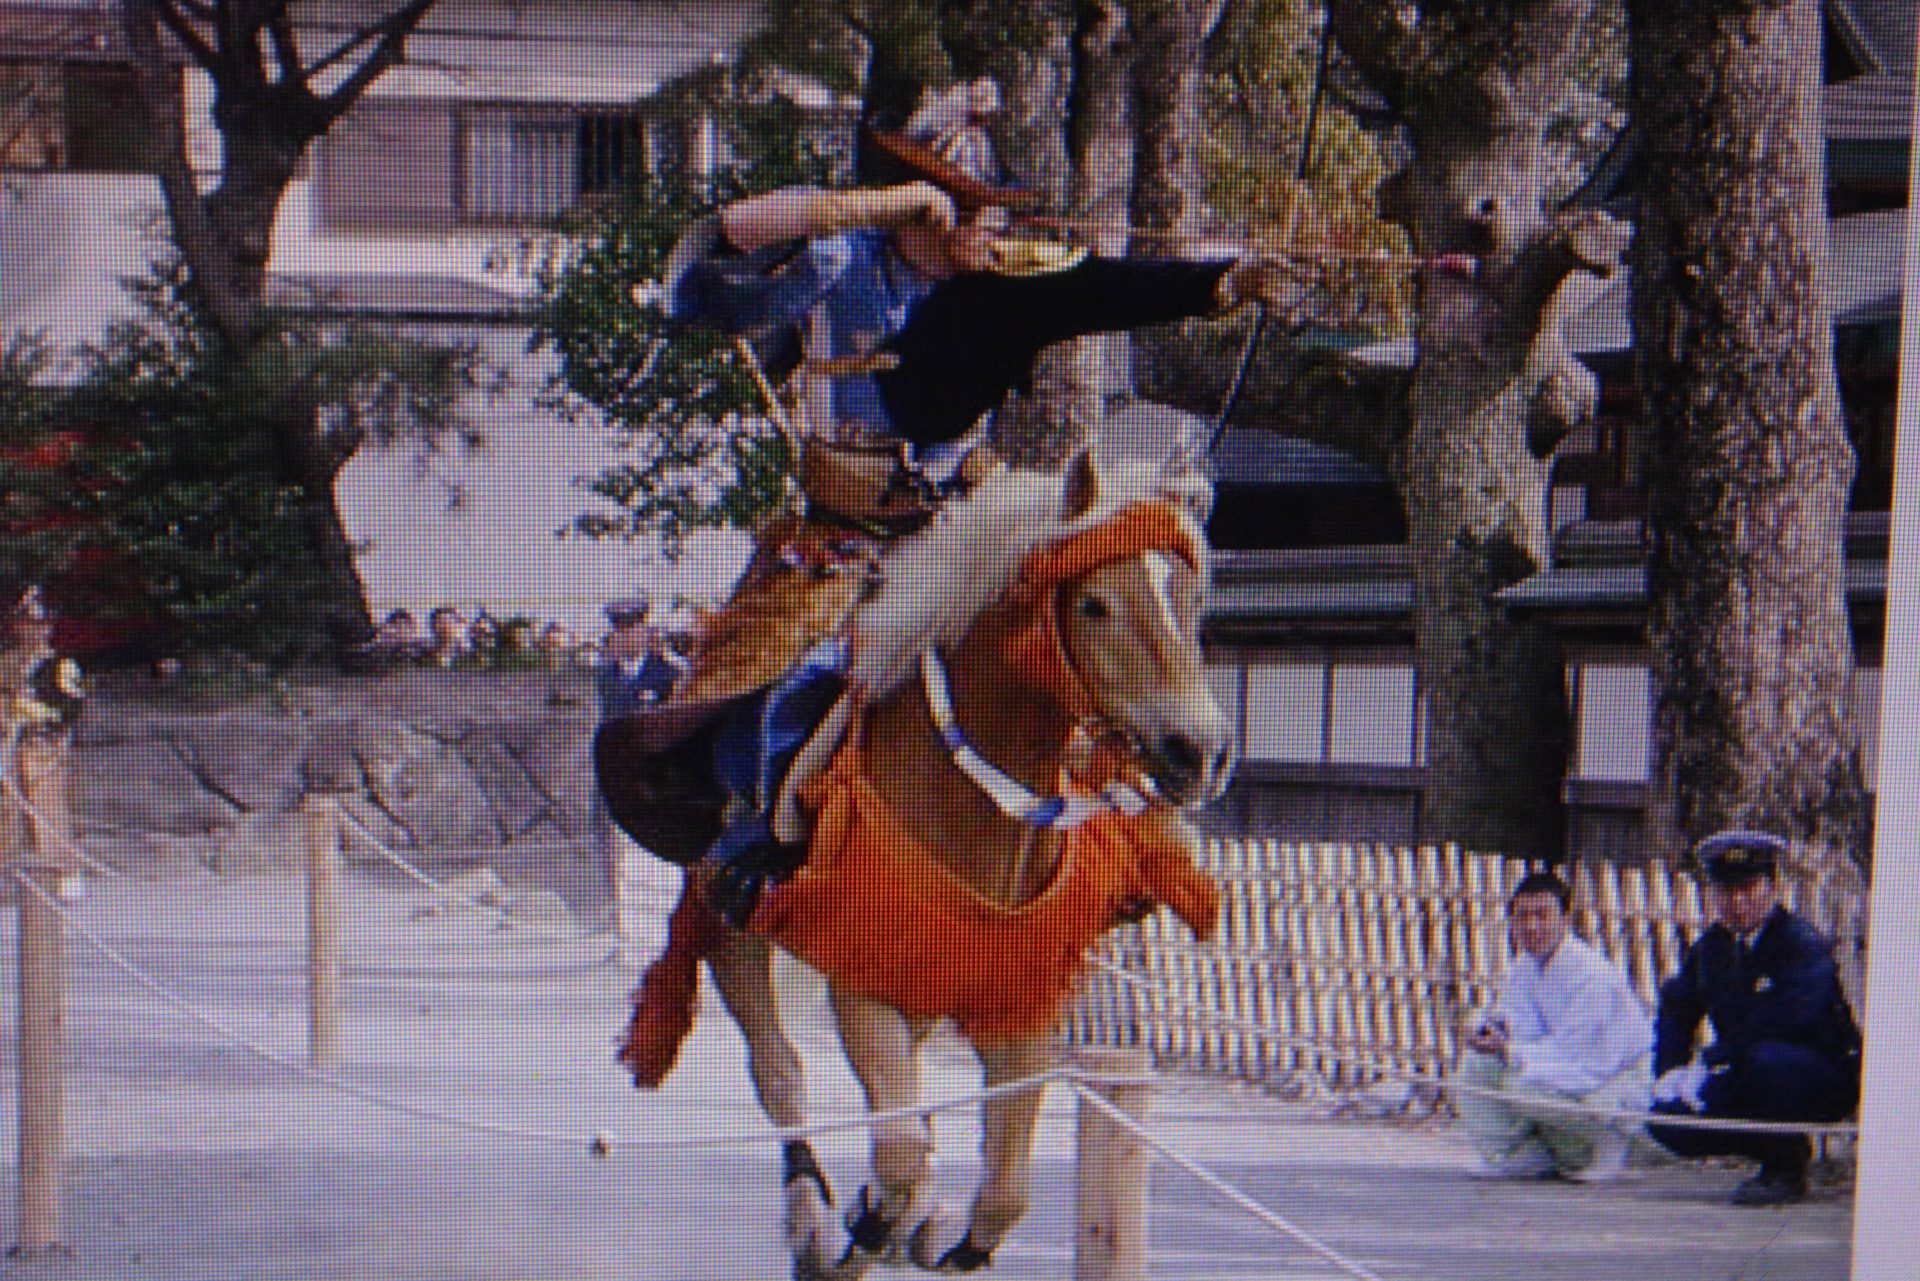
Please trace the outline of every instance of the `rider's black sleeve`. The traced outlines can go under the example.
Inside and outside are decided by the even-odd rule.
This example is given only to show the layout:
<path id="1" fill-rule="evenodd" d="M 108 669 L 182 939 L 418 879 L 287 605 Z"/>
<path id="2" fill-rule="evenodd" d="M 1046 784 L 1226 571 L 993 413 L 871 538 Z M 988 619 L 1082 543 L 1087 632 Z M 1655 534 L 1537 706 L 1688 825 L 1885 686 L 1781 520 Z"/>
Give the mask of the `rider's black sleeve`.
<path id="1" fill-rule="evenodd" d="M 875 378 L 889 416 L 901 436 L 923 446 L 957 438 L 1011 390 L 1027 388 L 1035 355 L 1050 343 L 1089 333 L 1121 331 L 1208 313 L 1216 309 L 1218 283 L 1232 263 L 1089 258 L 1068 270 L 1029 276 L 962 275 L 943 283 L 917 307 L 900 333 L 883 348 L 899 357 L 899 365 Z"/>

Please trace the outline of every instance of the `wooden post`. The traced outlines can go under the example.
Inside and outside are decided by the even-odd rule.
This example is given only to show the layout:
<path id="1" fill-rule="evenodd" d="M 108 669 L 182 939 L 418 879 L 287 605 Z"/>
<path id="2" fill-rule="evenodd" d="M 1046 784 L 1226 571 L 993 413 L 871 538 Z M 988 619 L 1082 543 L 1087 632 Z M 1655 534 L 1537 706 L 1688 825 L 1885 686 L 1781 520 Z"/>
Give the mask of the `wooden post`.
<path id="1" fill-rule="evenodd" d="M 27 806 L 5 800 L 14 874 L 18 877 L 17 968 L 17 1238 L 12 1253 L 25 1258 L 65 1253 L 61 1239 L 65 1165 L 64 1096 L 66 972 L 61 918 L 55 906 L 63 879 L 76 870 L 68 796 L 67 735 L 34 729 L 11 735 L 11 750 L 0 763 Z"/>
<path id="2" fill-rule="evenodd" d="M 1147 1188 L 1152 1152 L 1136 1135 L 1082 1098 L 1078 1105 L 1074 1281 L 1145 1281 L 1147 1274 Z M 1077 1060 L 1084 1071 L 1114 1080 L 1091 1083 L 1087 1087 L 1130 1118 L 1144 1123 L 1151 1104 L 1151 1055 L 1140 1049 L 1082 1050 Z"/>
<path id="3" fill-rule="evenodd" d="M 341 963 L 339 883 L 340 863 L 339 851 L 340 831 L 333 800 L 322 797 L 309 797 L 304 812 L 307 879 L 309 1057 L 315 1064 L 333 1062 L 339 1050 Z"/>
<path id="4" fill-rule="evenodd" d="M 62 872 L 38 865 L 18 868 L 18 997 L 17 1154 L 19 1170 L 16 1253 L 27 1258 L 59 1250 L 65 1157 L 63 1115 L 65 969 L 60 916 L 40 895 L 55 896 Z"/>

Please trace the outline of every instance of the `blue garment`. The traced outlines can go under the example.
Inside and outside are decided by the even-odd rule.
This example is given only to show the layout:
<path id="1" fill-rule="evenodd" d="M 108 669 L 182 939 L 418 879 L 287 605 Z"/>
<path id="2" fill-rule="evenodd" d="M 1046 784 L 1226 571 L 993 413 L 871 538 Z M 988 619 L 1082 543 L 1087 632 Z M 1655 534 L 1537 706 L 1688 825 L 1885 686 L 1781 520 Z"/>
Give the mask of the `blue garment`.
<path id="1" fill-rule="evenodd" d="M 1816 1050 L 1779 1040 L 1754 1042 L 1708 1078 L 1700 1090 L 1701 1109 L 1696 1113 L 1680 1100 L 1654 1104 L 1654 1113 L 1774 1122 L 1827 1123 L 1844 1119 L 1859 1105 L 1859 1061 L 1847 1066 Z M 1807 1137 L 1788 1133 L 1696 1129 L 1649 1122 L 1647 1134 L 1669 1150 L 1680 1156 L 1737 1155 L 1759 1159 L 1764 1166 L 1790 1170 L 1804 1167 L 1811 1154 Z"/>
<path id="2" fill-rule="evenodd" d="M 1858 1061 L 1861 1036 L 1838 980 L 1831 942 L 1804 919 L 1777 905 L 1757 930 L 1750 945 L 1744 944 L 1723 924 L 1712 925 L 1687 950 L 1678 972 L 1661 987 L 1655 1024 L 1654 1075 L 1689 1062 L 1696 1032 L 1703 1017 L 1712 1023 L 1714 1038 L 1701 1058 L 1709 1069 L 1728 1066 L 1758 1042 L 1798 1044 L 1839 1064 Z"/>
<path id="3" fill-rule="evenodd" d="M 900 332 L 914 308 L 931 293 L 936 283 L 892 251 L 888 232 L 863 229 L 748 254 L 716 255 L 699 259 L 673 283 L 666 310 L 675 318 L 747 335 L 804 327 L 817 312 L 824 318 L 829 350 L 812 354 L 839 357 L 871 353 Z M 855 374 L 831 380 L 832 414 L 836 422 L 851 423 L 883 436 L 898 436 L 871 374 Z"/>
<path id="4" fill-rule="evenodd" d="M 761 809 L 770 808 L 793 760 L 844 691 L 846 683 L 841 671 L 844 648 L 838 640 L 826 640 L 815 645 L 781 678 L 728 711 L 714 743 L 715 775 L 730 792 Z"/>
<path id="5" fill-rule="evenodd" d="M 1715 924 L 1689 947 L 1675 976 L 1662 985 L 1656 1019 L 1655 1075 L 1690 1062 L 1694 1038 L 1703 1017 L 1712 1021 L 1714 1039 L 1699 1057 L 1710 1073 L 1700 1091 L 1701 1115 L 1722 1118 L 1823 1123 L 1842 1119 L 1858 1106 L 1861 1036 L 1839 983 L 1830 942 L 1813 925 L 1782 907 L 1774 907 L 1748 945 L 1722 924 Z M 1804 1167 L 1810 1146 L 1802 1135 L 1694 1130 L 1649 1123 L 1649 1135 L 1683 1157 L 1721 1154 L 1755 1156 L 1764 1166 L 1791 1170 Z M 1695 1115 L 1682 1101 L 1656 1105 L 1656 1112 Z"/>
<path id="6" fill-rule="evenodd" d="M 617 661 L 603 661 L 596 670 L 595 683 L 602 719 L 610 719 L 631 714 L 663 701 L 671 692 L 681 672 L 680 668 L 659 653 L 653 653 L 632 667 Z"/>

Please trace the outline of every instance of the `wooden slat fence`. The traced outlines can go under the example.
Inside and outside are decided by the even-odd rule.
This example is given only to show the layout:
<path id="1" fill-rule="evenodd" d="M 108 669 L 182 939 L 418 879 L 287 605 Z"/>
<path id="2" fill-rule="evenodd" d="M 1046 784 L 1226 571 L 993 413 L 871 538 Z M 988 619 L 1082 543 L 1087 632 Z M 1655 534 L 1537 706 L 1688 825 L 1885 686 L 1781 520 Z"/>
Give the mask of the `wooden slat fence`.
<path id="1" fill-rule="evenodd" d="M 1345 1092 L 1397 1073 L 1444 1074 L 1457 1064 L 1460 1029 L 1468 1013 L 1490 1002 L 1508 957 L 1504 902 L 1530 863 L 1456 848 L 1210 839 L 1204 858 L 1223 889 L 1222 928 L 1210 944 L 1200 945 L 1165 912 L 1111 935 L 1099 956 L 1145 981 L 1130 984 L 1094 966 L 1084 995 L 1067 1016 L 1067 1036 L 1079 1045 L 1147 1046 L 1161 1064 L 1286 1088 Z M 1561 870 L 1575 888 L 1574 929 L 1623 966 L 1647 1007 L 1707 916 L 1699 886 L 1690 875 L 1660 863 L 1633 865 L 1592 862 Z M 1783 878 L 1783 895 L 1836 938 L 1844 981 L 1858 1011 L 1865 952 L 1863 899 L 1843 890 L 1822 892 Z"/>

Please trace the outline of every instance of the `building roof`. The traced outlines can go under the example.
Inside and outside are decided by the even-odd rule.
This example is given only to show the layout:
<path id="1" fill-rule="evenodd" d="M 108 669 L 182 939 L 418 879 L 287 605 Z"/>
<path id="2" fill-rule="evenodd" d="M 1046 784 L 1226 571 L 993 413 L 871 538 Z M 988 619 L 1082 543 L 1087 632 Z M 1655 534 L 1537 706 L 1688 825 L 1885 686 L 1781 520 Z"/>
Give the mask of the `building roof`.
<path id="1" fill-rule="evenodd" d="M 1870 72 L 1903 77 L 1911 81 L 1915 71 L 1916 39 L 1920 34 L 1920 12 L 1912 0 L 1827 0 L 1824 11 L 1832 27 L 1869 68 Z"/>
<path id="2" fill-rule="evenodd" d="M 1412 561 L 1405 545 L 1286 551 L 1216 551 L 1213 558 L 1213 582 L 1206 613 L 1208 634 L 1215 640 L 1251 639 L 1276 633 L 1357 634 L 1371 640 L 1410 627 L 1412 603 Z"/>
<path id="3" fill-rule="evenodd" d="M 1827 87 L 1825 91 L 1825 130 L 1831 142 L 1910 141 L 1913 122 L 1914 81 L 1911 76 L 1872 74 Z"/>
<path id="4" fill-rule="evenodd" d="M 1876 210 L 1830 221 L 1832 278 L 1831 301 L 1837 325 L 1863 325 L 1893 322 L 1899 319 L 1908 224 L 1906 208 Z M 1599 293 L 1596 299 L 1568 324 L 1569 343 L 1576 354 L 1591 355 L 1628 351 L 1632 342 L 1630 319 L 1631 274 L 1623 269 Z M 1406 368 L 1413 364 L 1414 346 L 1410 338 L 1370 344 L 1355 351 L 1355 357 L 1368 363 Z"/>
<path id="5" fill-rule="evenodd" d="M 1575 526 L 1564 532 L 1556 551 L 1556 564 L 1495 595 L 1501 604 L 1517 613 L 1539 615 L 1566 625 L 1639 620 L 1646 603 L 1646 570 L 1641 535 L 1636 522 L 1621 522 L 1610 525 Z M 1887 597 L 1888 521 L 1885 513 L 1850 513 L 1846 536 L 1846 596 L 1857 623 L 1883 617 Z"/>
<path id="6" fill-rule="evenodd" d="M 1378 485 L 1387 483 L 1387 477 L 1338 450 L 1256 428 L 1231 427 L 1224 431 L 1212 457 L 1218 481 L 1224 484 L 1303 485 Z"/>

